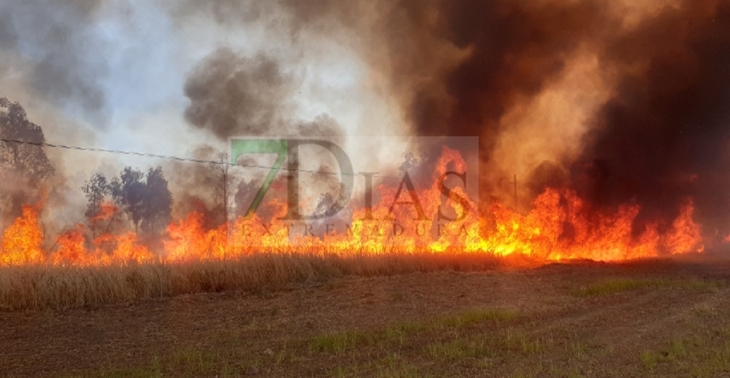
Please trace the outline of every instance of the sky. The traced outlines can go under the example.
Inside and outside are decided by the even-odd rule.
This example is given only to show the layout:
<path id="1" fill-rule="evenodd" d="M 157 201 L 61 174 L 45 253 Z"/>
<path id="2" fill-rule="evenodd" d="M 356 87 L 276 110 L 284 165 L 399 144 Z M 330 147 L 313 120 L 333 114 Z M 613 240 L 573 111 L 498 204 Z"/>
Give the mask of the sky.
<path id="1" fill-rule="evenodd" d="M 131 3 L 126 1 L 32 1 L 12 0 L 0 6 L 6 24 L 0 36 L 3 41 L 0 95 L 21 103 L 28 111 L 30 119 L 44 128 L 48 142 L 189 157 L 199 144 L 210 144 L 219 149 L 226 149 L 225 139 L 212 137 L 205 129 L 190 127 L 185 118 L 185 109 L 191 102 L 183 91 L 189 76 L 208 56 L 223 48 L 245 58 L 268 57 L 277 62 L 280 73 L 287 78 L 285 114 L 283 121 L 293 125 L 326 116 L 338 124 L 342 134 L 372 128 L 367 123 L 372 121 L 396 131 L 399 125 L 397 110 L 390 109 L 380 88 L 366 86 L 368 69 L 347 38 L 320 38 L 307 35 L 308 31 L 294 31 L 275 17 L 255 17 L 234 22 L 222 22 L 204 9 L 185 9 L 184 2 L 156 1 Z M 139 159 L 132 159 L 132 163 L 145 164 Z"/>

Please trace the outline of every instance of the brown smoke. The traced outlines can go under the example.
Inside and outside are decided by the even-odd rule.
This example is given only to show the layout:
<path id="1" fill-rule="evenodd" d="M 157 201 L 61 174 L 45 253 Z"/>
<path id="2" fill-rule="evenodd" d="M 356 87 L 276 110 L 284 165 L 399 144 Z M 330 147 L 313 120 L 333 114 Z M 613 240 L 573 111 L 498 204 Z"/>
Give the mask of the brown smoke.
<path id="1" fill-rule="evenodd" d="M 282 115 L 286 114 L 288 96 L 292 90 L 292 79 L 282 73 L 277 63 L 269 57 L 261 56 L 249 59 L 238 56 L 228 49 L 218 49 L 197 66 L 185 84 L 185 94 L 192 102 L 185 112 L 186 120 L 193 126 L 206 129 L 222 139 L 238 135 L 275 135 L 282 132 Z"/>
<path id="2" fill-rule="evenodd" d="M 567 100 L 567 106 L 540 113 L 544 119 L 533 119 L 525 128 L 519 114 L 530 114 L 549 93 L 572 81 L 565 78 L 584 67 L 591 67 L 585 77 L 602 83 L 605 97 L 597 96 L 595 111 L 587 118 L 576 140 L 579 145 L 532 167 L 531 190 L 540 191 L 547 185 L 570 185 L 597 206 L 613 206 L 631 201 L 643 205 L 641 220 L 671 219 L 688 196 L 695 197 L 699 216 L 711 228 L 727 231 L 730 205 L 726 192 L 729 166 L 727 148 L 730 135 L 726 124 L 730 111 L 726 105 L 730 84 L 730 3 L 712 0 L 665 2 L 645 2 L 643 10 L 620 2 L 584 1 L 494 1 L 458 0 L 434 3 L 436 21 L 417 23 L 424 9 L 411 10 L 418 35 L 393 38 L 395 45 L 432 38 L 468 52 L 464 59 L 424 81 L 415 91 L 408 105 L 415 134 L 479 135 L 481 142 L 483 187 L 499 195 L 499 175 L 505 153 L 497 154 L 507 137 L 515 136 L 515 127 L 524 128 L 520 138 L 509 138 L 512 148 L 523 152 L 528 160 L 550 146 L 538 142 L 533 149 L 524 150 L 543 134 L 554 113 L 572 112 L 580 118 L 587 105 L 578 100 Z M 419 55 L 409 51 L 410 56 L 390 60 L 423 61 L 429 52 Z M 582 91 L 593 83 L 586 80 L 567 89 Z M 392 79 L 409 77 L 408 72 L 395 70 Z M 565 132 L 575 138 L 575 132 L 566 125 Z M 399 48 L 392 48 L 390 54 L 398 54 Z M 561 143 L 558 133 L 552 143 Z"/>
<path id="3" fill-rule="evenodd" d="M 266 2 L 187 2 L 177 10 L 185 14 L 211 13 L 216 22 L 226 26 L 248 20 L 262 20 L 304 46 L 318 39 L 337 38 L 357 49 L 371 69 L 366 85 L 380 88 L 399 104 L 415 135 L 476 135 L 480 141 L 482 199 L 504 199 L 510 192 L 512 174 L 519 175 L 521 208 L 548 186 L 571 187 L 595 206 L 613 208 L 621 203 L 640 203 L 643 208 L 637 228 L 646 220 L 670 220 L 687 198 L 693 196 L 706 233 L 725 233 L 730 223 L 730 199 L 724 192 L 730 172 L 729 137 L 725 127 L 730 111 L 725 104 L 730 88 L 730 3 L 716 0 L 632 1 L 495 0 L 297 1 Z M 185 114 L 192 125 L 209 129 L 220 137 L 233 131 L 261 135 L 287 123 L 287 104 L 297 84 L 274 59 L 242 58 L 221 50 L 205 60 L 191 75 L 185 90 L 192 103 Z"/>
<path id="4" fill-rule="evenodd" d="M 585 138 L 586 145 L 578 161 L 589 168 L 577 170 L 588 179 L 582 193 L 596 204 L 613 205 L 620 201 L 633 200 L 645 206 L 641 216 L 645 219 L 665 219 L 676 213 L 677 203 L 693 196 L 706 233 L 710 234 L 719 230 L 726 232 L 730 223 L 730 198 L 725 188 L 730 184 L 730 157 L 727 152 L 730 140 L 730 130 L 727 126 L 730 114 L 727 102 L 730 95 L 730 3 L 722 1 L 682 1 L 676 7 L 666 8 L 628 32 L 620 34 L 605 44 L 603 62 L 607 67 L 619 67 L 622 71 L 616 83 L 614 95 L 596 115 L 595 127 Z"/>

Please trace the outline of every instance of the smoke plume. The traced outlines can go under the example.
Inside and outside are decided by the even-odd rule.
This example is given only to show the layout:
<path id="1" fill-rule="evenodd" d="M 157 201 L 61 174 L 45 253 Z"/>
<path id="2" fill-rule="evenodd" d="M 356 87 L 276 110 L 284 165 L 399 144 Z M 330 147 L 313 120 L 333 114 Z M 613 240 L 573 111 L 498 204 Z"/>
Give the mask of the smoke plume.
<path id="1" fill-rule="evenodd" d="M 95 12 L 101 2 L 97 0 L 47 1 L 31 2 L 20 0 L 11 0 L 0 3 L 0 61 L 12 62 L 18 58 L 28 63 L 22 67 L 16 66 L 12 69 L 21 71 L 28 88 L 34 96 L 60 106 L 69 106 L 88 113 L 96 113 L 104 107 L 105 99 L 100 82 L 108 69 L 101 55 L 101 41 L 95 35 L 91 27 Z"/>
<path id="2" fill-rule="evenodd" d="M 715 0 L 632 3 L 591 1 L 491 1 L 461 0 L 430 2 L 422 8 L 403 0 L 388 17 L 409 22 L 382 31 L 391 48 L 387 51 L 392 85 L 397 86 L 399 81 L 408 85 L 404 103 L 416 135 L 479 135 L 482 161 L 482 188 L 495 197 L 505 199 L 513 171 L 522 179 L 522 199 L 529 199 L 548 186 L 569 186 L 595 206 L 614 207 L 622 203 L 642 204 L 641 221 L 671 220 L 683 202 L 694 196 L 697 209 L 696 217 L 706 222 L 705 232 L 727 231 L 730 209 L 726 192 L 729 164 L 727 149 L 730 133 L 726 125 L 730 111 L 726 105 L 730 82 L 730 3 Z M 401 49 L 402 44 L 425 47 L 451 46 L 455 54 L 436 57 L 442 64 L 435 64 L 429 49 Z M 431 72 L 426 79 L 414 80 L 413 73 Z M 411 68 L 418 62 L 424 62 L 423 68 Z"/>
<path id="3" fill-rule="evenodd" d="M 179 140 L 189 140 L 182 152 L 206 143 L 220 150 L 228 137 L 343 135 L 342 142 L 357 135 L 478 136 L 480 141 L 480 188 L 483 205 L 495 200 L 512 203 L 514 175 L 518 180 L 516 208 L 527 211 L 532 200 L 547 187 L 570 188 L 594 208 L 613 210 L 620 204 L 633 203 L 643 206 L 636 227 L 639 232 L 646 222 L 671 222 L 681 205 L 693 197 L 698 221 L 707 235 L 726 235 L 730 228 L 730 197 L 723 191 L 730 180 L 730 130 L 726 126 L 730 113 L 726 104 L 730 90 L 730 2 L 719 0 L 632 1 L 566 0 L 359 0 L 183 1 L 143 9 L 158 11 L 166 18 L 164 32 L 175 36 L 178 50 L 168 56 L 189 59 L 175 68 L 185 73 L 175 85 L 177 96 L 170 104 L 181 121 Z M 97 33 L 102 2 L 90 0 L 58 2 L 29 2 L 10 0 L 0 6 L 0 73 L 4 79 L 19 77 L 29 93 L 59 107 L 73 107 L 93 114 L 108 105 L 101 83 L 109 68 L 103 52 L 110 43 Z M 215 184 L 204 190 L 194 189 L 214 180 L 208 167 L 172 169 L 188 173 L 184 179 L 169 178 L 174 191 L 199 200 L 208 211 L 214 208 Z M 253 177 L 248 177 L 233 188 L 250 188 Z M 198 40 L 209 44 L 196 50 Z"/>

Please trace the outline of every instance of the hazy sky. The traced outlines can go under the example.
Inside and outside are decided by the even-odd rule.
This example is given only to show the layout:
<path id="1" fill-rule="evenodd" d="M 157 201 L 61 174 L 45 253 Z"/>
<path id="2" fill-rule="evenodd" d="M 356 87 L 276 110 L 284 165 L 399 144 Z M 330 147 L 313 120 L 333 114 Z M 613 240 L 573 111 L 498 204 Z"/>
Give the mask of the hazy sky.
<path id="1" fill-rule="evenodd" d="M 31 119 L 43 126 L 49 142 L 188 156 L 196 145 L 204 142 L 225 149 L 225 142 L 215 138 L 203 129 L 190 127 L 183 114 L 190 103 L 184 92 L 185 81 L 197 65 L 220 48 L 227 48 L 242 59 L 266 56 L 276 62 L 281 75 L 287 78 L 285 115 L 281 121 L 293 125 L 314 120 L 324 115 L 334 120 L 343 131 L 372 127 L 365 123 L 373 121 L 397 130 L 400 122 L 380 88 L 366 85 L 367 69 L 347 36 L 317 37 L 315 32 L 292 29 L 284 11 L 277 17 L 277 5 L 262 6 L 263 2 L 239 2 L 254 13 L 239 15 L 233 23 L 221 19 L 216 10 L 186 2 L 158 1 L 131 2 L 118 0 L 104 1 L 36 1 L 12 0 L 0 6 L 4 26 L 0 27 L 0 95 L 25 105 Z"/>

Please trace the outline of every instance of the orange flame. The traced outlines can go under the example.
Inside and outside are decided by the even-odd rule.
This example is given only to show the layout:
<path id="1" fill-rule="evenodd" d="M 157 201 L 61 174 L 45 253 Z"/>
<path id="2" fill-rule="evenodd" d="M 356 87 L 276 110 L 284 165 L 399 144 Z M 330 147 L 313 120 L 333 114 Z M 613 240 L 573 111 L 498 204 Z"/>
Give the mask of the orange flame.
<path id="1" fill-rule="evenodd" d="M 30 206 L 23 206 L 22 211 L 22 216 L 16 219 L 14 223 L 5 230 L 2 240 L 2 249 L 0 252 L 0 265 L 14 265 L 37 264 L 44 262 L 46 257 L 41 248 L 43 238 L 38 221 L 38 209 Z"/>
<path id="2" fill-rule="evenodd" d="M 0 253 L 0 265 L 52 264 L 85 266 L 152 262 L 177 263 L 194 261 L 236 259 L 256 252 L 349 255 L 457 251 L 505 256 L 519 254 L 541 261 L 588 259 L 600 261 L 615 261 L 704 251 L 700 227 L 693 219 L 694 204 L 689 198 L 667 232 L 660 233 L 658 225 L 650 223 L 640 235 L 633 234 L 632 226 L 641 206 L 634 204 L 621 206 L 612 214 L 591 213 L 582 199 L 573 191 L 549 189 L 535 199 L 532 210 L 527 214 L 522 214 L 500 203 L 493 203 L 485 214 L 479 214 L 463 189 L 456 188 L 449 198 L 443 199 L 438 178 L 443 177 L 448 166 L 457 171 L 465 169 L 465 162 L 457 151 L 445 148 L 434 173 L 431 188 L 415 188 L 420 207 L 409 201 L 410 193 L 385 185 L 378 187 L 382 200 L 371 209 L 355 209 L 350 223 L 343 229 L 328 230 L 322 237 L 307 232 L 291 233 L 292 224 L 282 219 L 287 213 L 286 204 L 275 200 L 266 205 L 275 211 L 272 220 L 265 224 L 256 214 L 249 218 L 239 218 L 212 231 L 205 229 L 203 215 L 194 213 L 168 226 L 163 253 L 154 253 L 131 232 L 118 235 L 108 232 L 92 239 L 85 226 L 79 225 L 60 235 L 51 251 L 47 253 L 42 249 L 43 236 L 38 219 L 39 208 L 25 206 L 21 217 L 4 231 Z M 436 220 L 440 207 L 444 204 L 452 208 L 461 220 L 441 224 Z M 113 204 L 105 203 L 98 214 L 91 219 L 91 223 L 112 219 L 119 209 Z M 393 207 L 396 201 L 406 204 Z"/>
<path id="3" fill-rule="evenodd" d="M 119 209 L 116 205 L 110 202 L 102 202 L 100 206 L 100 210 L 98 214 L 91 218 L 91 222 L 95 222 L 112 219 L 111 218 L 116 215 Z"/>

